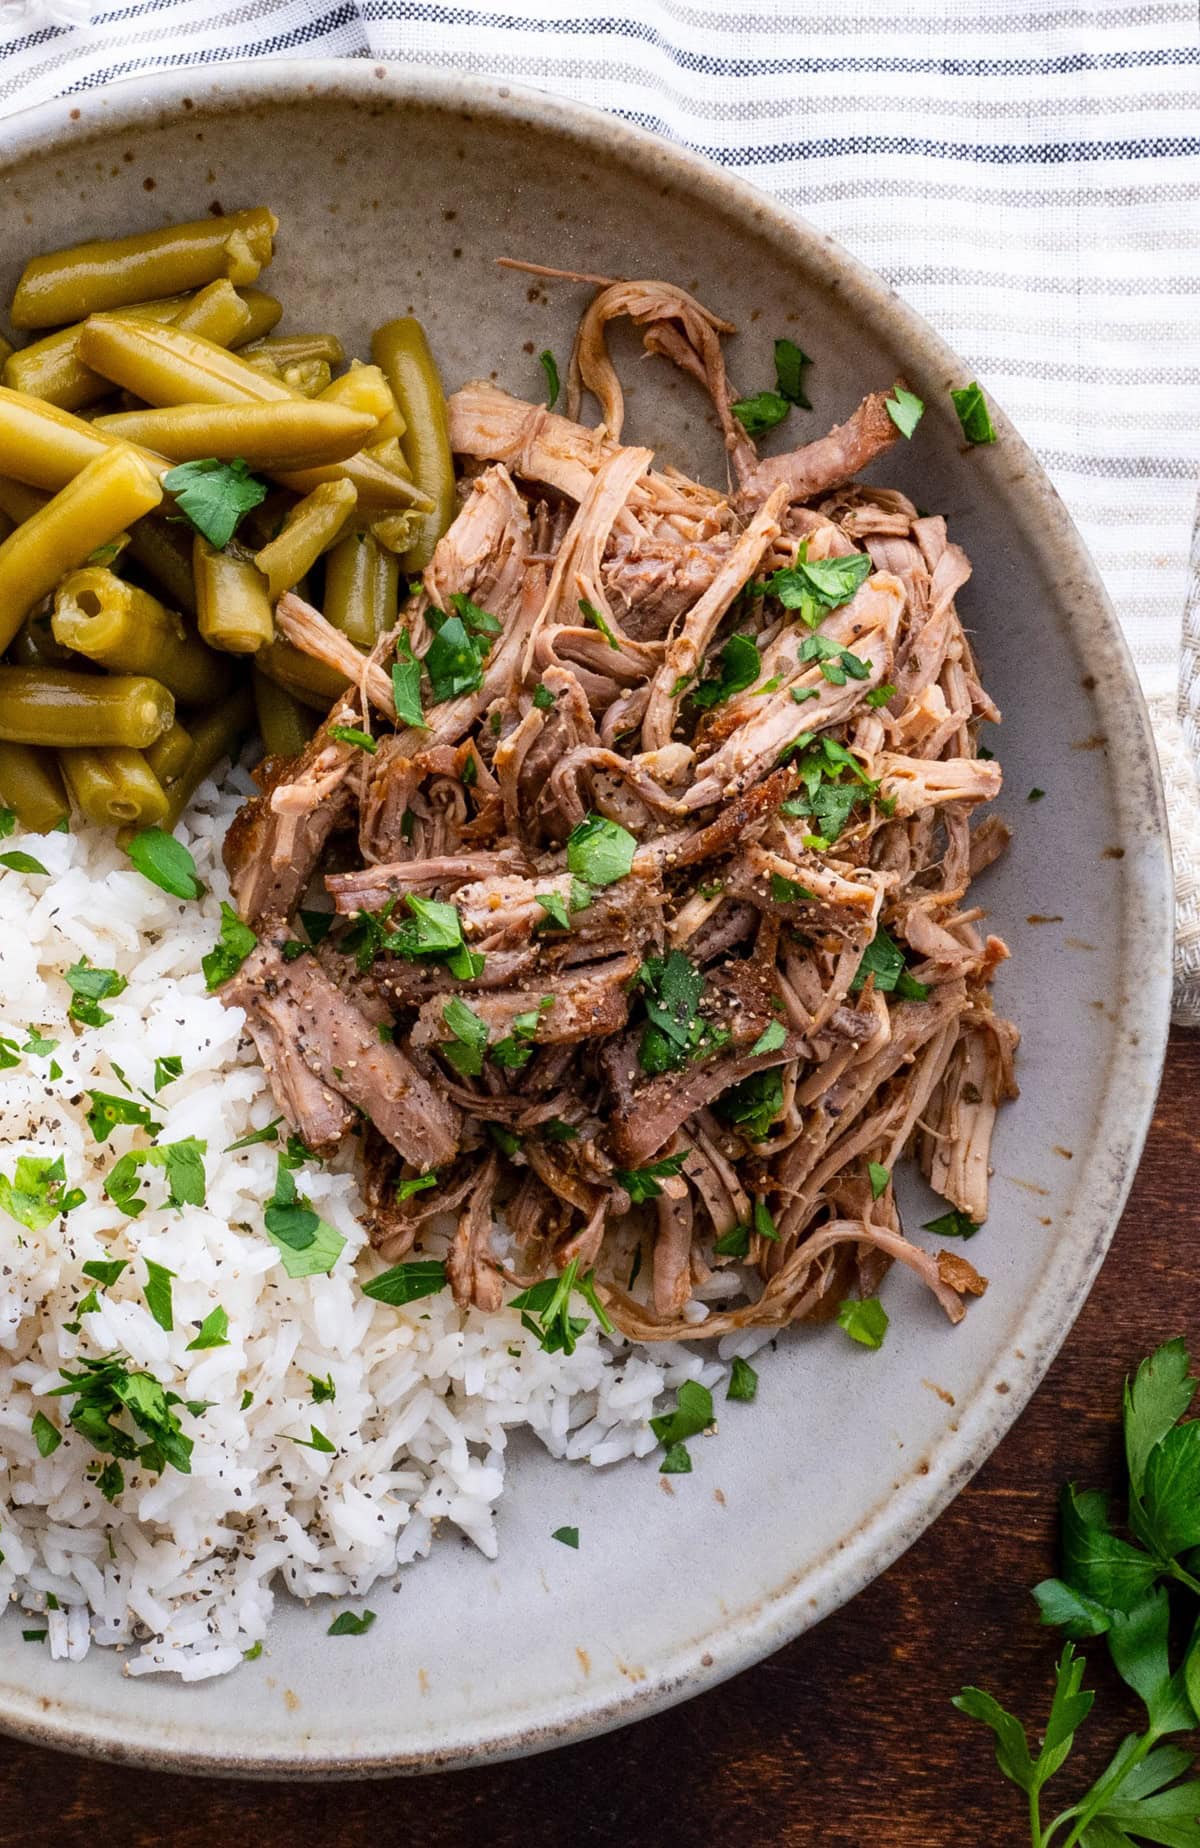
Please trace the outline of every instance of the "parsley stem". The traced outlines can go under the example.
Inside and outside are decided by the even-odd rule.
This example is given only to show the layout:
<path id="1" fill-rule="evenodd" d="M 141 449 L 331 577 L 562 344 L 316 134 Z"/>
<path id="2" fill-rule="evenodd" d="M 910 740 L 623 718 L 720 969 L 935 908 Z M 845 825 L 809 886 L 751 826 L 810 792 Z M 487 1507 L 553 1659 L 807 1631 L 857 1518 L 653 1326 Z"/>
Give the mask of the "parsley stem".
<path id="1" fill-rule="evenodd" d="M 1044 1848 L 1045 1840 L 1041 1826 L 1040 1813 L 1040 1790 L 1036 1787 L 1029 1791 L 1029 1819 L 1031 1843 L 1031 1848 Z"/>
<path id="2" fill-rule="evenodd" d="M 1170 1575 L 1200 1597 L 1200 1582 L 1183 1568 L 1178 1562 L 1173 1560 L 1167 1568 Z"/>
<path id="3" fill-rule="evenodd" d="M 1088 1794 L 1079 1808 L 1073 1828 L 1061 1848 L 1075 1848 L 1088 1826 L 1103 1810 L 1117 1786 L 1127 1778 L 1131 1770 L 1144 1759 L 1161 1735 L 1153 1728 L 1149 1728 L 1138 1740 L 1137 1744 L 1127 1759 L 1109 1769 Z"/>

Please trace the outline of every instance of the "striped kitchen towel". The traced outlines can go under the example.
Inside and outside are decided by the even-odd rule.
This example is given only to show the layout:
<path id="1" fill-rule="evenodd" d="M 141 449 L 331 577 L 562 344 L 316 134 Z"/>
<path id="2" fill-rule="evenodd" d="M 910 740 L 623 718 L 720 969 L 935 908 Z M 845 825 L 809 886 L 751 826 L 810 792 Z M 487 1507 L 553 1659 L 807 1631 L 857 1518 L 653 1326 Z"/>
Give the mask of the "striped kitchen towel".
<path id="1" fill-rule="evenodd" d="M 509 0 L 503 9 L 454 0 L 149 0 L 107 9 L 90 0 L 0 0 L 0 110 L 159 68 L 260 56 L 370 56 L 512 80 L 595 103 L 737 170 L 840 239 L 920 310 L 996 396 L 1040 455 L 1082 530 L 1112 593 L 1150 704 L 1167 787 L 1177 871 L 1176 1019 L 1200 1025 L 1200 544 L 1190 554 L 1200 467 L 1200 58 L 1196 0 L 698 0 Z"/>

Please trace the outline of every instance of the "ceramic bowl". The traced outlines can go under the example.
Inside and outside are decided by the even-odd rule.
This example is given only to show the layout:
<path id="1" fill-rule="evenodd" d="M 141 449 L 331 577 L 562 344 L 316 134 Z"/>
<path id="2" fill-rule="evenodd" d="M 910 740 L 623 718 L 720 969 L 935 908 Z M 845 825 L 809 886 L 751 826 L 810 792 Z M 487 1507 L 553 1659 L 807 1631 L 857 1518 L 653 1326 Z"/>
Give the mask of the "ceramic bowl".
<path id="1" fill-rule="evenodd" d="M 0 124 L 3 296 L 34 251 L 264 201 L 283 221 L 270 280 L 294 328 L 333 327 L 360 353 L 374 324 L 406 312 L 423 318 L 448 384 L 488 375 L 520 395 L 540 394 L 539 350 L 565 355 L 586 291 L 495 268 L 502 253 L 598 273 L 675 278 L 739 324 L 730 369 L 745 391 L 770 383 L 772 337 L 789 332 L 813 356 L 814 435 L 902 371 L 929 407 L 915 441 L 894 448 L 875 473 L 948 517 L 975 570 L 959 602 L 1006 720 L 998 739 L 1014 846 L 978 890 L 1014 955 L 997 979 L 997 1004 L 1021 1024 L 1020 1100 L 1003 1112 L 994 1147 L 993 1214 L 969 1253 L 992 1283 L 955 1329 L 906 1271 L 888 1277 L 889 1339 L 872 1354 L 830 1329 L 794 1330 L 763 1356 L 758 1401 L 695 1447 L 695 1473 L 671 1483 L 645 1462 L 595 1472 L 522 1447 L 513 1459 L 496 1563 L 451 1538 L 371 1599 L 380 1621 L 353 1644 L 326 1639 L 327 1613 L 282 1600 L 264 1657 L 225 1682 L 128 1679 L 104 1649 L 71 1668 L 23 1645 L 15 1618 L 0 1625 L 0 1727 L 54 1745 L 152 1764 L 230 1774 L 355 1775 L 434 1768 L 536 1750 L 636 1719 L 731 1675 L 818 1621 L 898 1557 L 977 1468 L 1029 1398 L 1078 1311 L 1118 1219 L 1152 1109 L 1168 1021 L 1172 878 L 1154 748 L 1130 660 L 1096 571 L 1040 466 L 998 411 L 995 446 L 966 449 L 947 393 L 971 375 L 902 302 L 826 237 L 736 179 L 611 118 L 531 92 L 363 63 L 270 63 L 164 74 L 59 101 Z M 618 343 L 628 389 L 627 439 L 652 443 L 662 459 L 724 479 L 706 400 L 670 367 Z M 915 1182 L 905 1194 L 910 1225 L 939 1209 Z M 550 1538 L 565 1523 L 580 1528 L 578 1553 Z"/>

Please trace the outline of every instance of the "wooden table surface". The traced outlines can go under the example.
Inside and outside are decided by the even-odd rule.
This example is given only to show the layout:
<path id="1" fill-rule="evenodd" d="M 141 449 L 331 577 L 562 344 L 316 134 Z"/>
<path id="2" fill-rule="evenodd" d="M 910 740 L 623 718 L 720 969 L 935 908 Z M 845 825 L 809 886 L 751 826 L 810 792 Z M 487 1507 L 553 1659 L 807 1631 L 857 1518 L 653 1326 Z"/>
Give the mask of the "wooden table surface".
<path id="1" fill-rule="evenodd" d="M 1120 1386 L 1125 1372 L 1162 1339 L 1195 1330 L 1200 1278 L 1200 1034 L 1174 1034 L 1159 1107 L 1126 1214 L 1092 1297 L 1030 1407 L 969 1487 L 905 1557 L 845 1609 L 767 1661 L 698 1699 L 626 1730 L 537 1758 L 412 1782 L 313 1786 L 215 1783 L 88 1763 L 0 1739 L 0 1843 L 25 1848 L 160 1848 L 248 1842 L 255 1848 L 355 1848 L 413 1841 L 423 1848 L 517 1848 L 619 1842 L 651 1848 L 756 1848 L 764 1844 L 857 1848 L 997 1848 L 1028 1843 L 1018 1794 L 998 1776 L 987 1733 L 954 1713 L 949 1698 L 966 1681 L 978 1680 L 1036 1724 L 1044 1717 L 1058 1638 L 1040 1627 L 1028 1589 L 1052 1568 L 1057 1490 L 1068 1476 L 1098 1487 L 1116 1480 Z M 1068 1802 L 1101 1765 L 1140 1712 L 1105 1667 L 1102 1645 L 1090 1645 L 1098 1705 L 1061 1780 Z"/>

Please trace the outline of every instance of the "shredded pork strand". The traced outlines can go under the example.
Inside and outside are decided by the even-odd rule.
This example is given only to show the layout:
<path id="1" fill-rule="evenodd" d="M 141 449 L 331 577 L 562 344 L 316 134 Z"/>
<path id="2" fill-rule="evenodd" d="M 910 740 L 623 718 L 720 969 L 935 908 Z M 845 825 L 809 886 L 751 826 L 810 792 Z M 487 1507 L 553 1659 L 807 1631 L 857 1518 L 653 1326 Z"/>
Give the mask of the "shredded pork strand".
<path id="1" fill-rule="evenodd" d="M 940 517 L 853 478 L 897 440 L 884 391 L 872 392 L 828 435 L 762 461 L 736 415 L 721 342 L 732 326 L 673 283 L 586 276 L 520 264 L 551 280 L 595 287 L 572 353 L 565 417 L 478 382 L 449 398 L 450 441 L 463 474 L 461 502 L 396 630 L 366 656 L 294 593 L 279 600 L 280 635 L 350 683 L 300 758 L 266 763 L 224 846 L 236 903 L 260 941 L 223 993 L 242 1009 L 287 1123 L 316 1152 L 358 1137 L 371 1240 L 392 1261 L 437 1234 L 455 1299 L 484 1309 L 575 1262 L 621 1332 L 638 1341 L 690 1339 L 831 1316 L 851 1288 L 870 1295 L 893 1261 L 909 1266 L 952 1321 L 986 1282 L 965 1258 L 906 1237 L 891 1179 L 895 1163 L 910 1154 L 951 1209 L 975 1226 L 987 1216 L 991 1137 L 1001 1103 L 1015 1095 L 1016 1029 L 992 1010 L 991 983 L 1008 949 L 984 928 L 971 881 L 1005 850 L 1006 823 L 972 818 L 1000 793 L 1002 773 L 978 733 L 997 720 L 954 603 L 971 570 Z M 605 335 L 617 316 L 711 396 L 737 489 L 697 483 L 621 440 L 625 400 Z M 447 611 L 484 611 L 443 698 L 425 673 L 423 725 L 397 724 L 391 666 L 426 654 Z M 782 592 L 797 565 L 864 561 L 814 604 Z M 310 941 L 312 887 L 334 902 L 329 934 Z M 589 393 L 600 420 L 581 421 Z"/>

